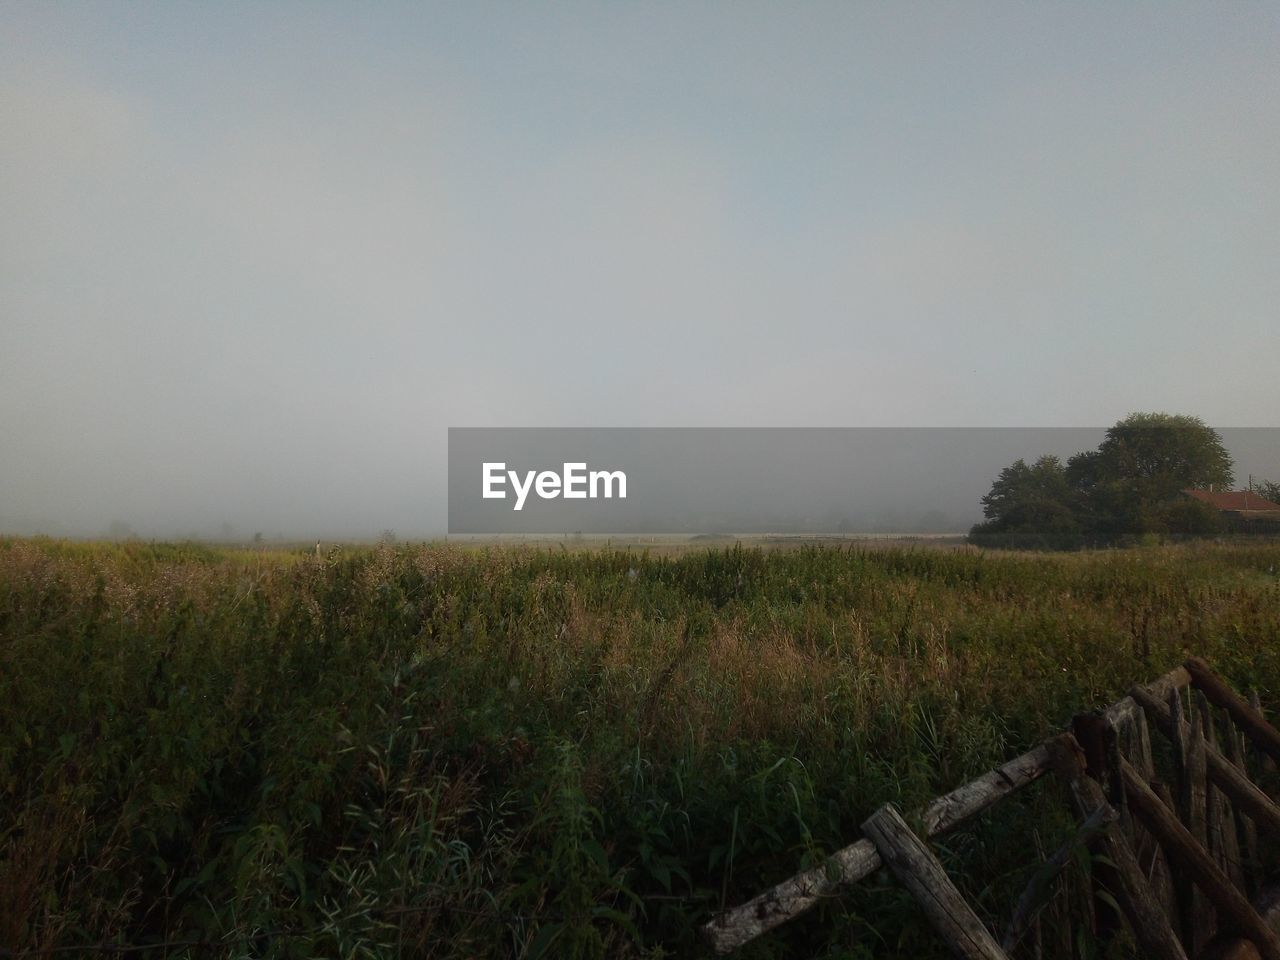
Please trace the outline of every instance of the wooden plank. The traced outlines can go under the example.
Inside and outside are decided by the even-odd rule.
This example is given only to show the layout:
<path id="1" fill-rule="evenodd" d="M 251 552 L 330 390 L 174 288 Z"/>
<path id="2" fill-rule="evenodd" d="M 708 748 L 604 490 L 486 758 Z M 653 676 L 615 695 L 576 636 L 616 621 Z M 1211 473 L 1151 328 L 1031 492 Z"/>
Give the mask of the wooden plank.
<path id="1" fill-rule="evenodd" d="M 1222 932 L 1215 937 L 1197 960 L 1252 960 L 1258 956 L 1257 949 L 1251 942 L 1240 937 L 1237 932 L 1227 930 Z M 1280 886 L 1263 889 L 1252 902 L 1253 909 L 1273 931 L 1280 933 Z"/>
<path id="2" fill-rule="evenodd" d="M 1162 701 L 1167 697 L 1169 691 L 1186 687 L 1191 681 L 1191 676 L 1187 668 L 1179 666 L 1164 675 L 1145 685 L 1145 689 Z M 1126 696 L 1105 709 L 1102 714 L 1113 728 L 1120 729 L 1129 724 L 1141 709 L 1132 696 Z"/>
<path id="3" fill-rule="evenodd" d="M 1136 847 L 1135 828 L 1127 807 L 1127 802 L 1119 775 L 1120 764 L 1124 757 L 1118 732 L 1113 729 L 1108 731 L 1105 739 L 1107 751 L 1107 767 L 1109 784 L 1112 784 L 1109 800 L 1120 816 L 1120 822 Z"/>
<path id="4" fill-rule="evenodd" d="M 1236 810 L 1240 831 L 1239 837 L 1240 855 L 1247 881 L 1251 889 L 1256 891 L 1261 883 L 1260 865 L 1257 840 L 1257 827 L 1253 819 L 1242 811 Z M 1247 776 L 1244 758 L 1245 752 L 1242 732 L 1228 719 L 1225 732 L 1226 736 L 1227 758 L 1240 773 Z"/>
<path id="5" fill-rule="evenodd" d="M 822 866 L 797 874 L 739 906 L 725 911 L 703 926 L 702 933 L 716 952 L 724 954 L 736 949 L 775 927 L 808 911 L 824 898 L 833 895 L 842 884 L 853 883 L 870 875 L 883 864 L 871 840 L 862 838 L 831 855 Z"/>
<path id="6" fill-rule="evenodd" d="M 1206 769 L 1205 777 L 1206 799 L 1206 848 L 1220 868 L 1230 876 L 1226 861 L 1226 847 L 1224 819 L 1220 791 L 1209 782 Z M 1216 726 L 1211 708 L 1202 690 L 1195 690 L 1193 696 L 1193 708 L 1198 716 L 1205 746 L 1217 746 Z"/>
<path id="7" fill-rule="evenodd" d="M 1208 771 L 1212 782 L 1223 790 L 1239 810 L 1247 814 L 1259 825 L 1274 835 L 1280 835 L 1280 807 L 1274 802 L 1242 772 L 1215 750 L 1206 750 L 1206 758 Z"/>
<path id="8" fill-rule="evenodd" d="M 952 882 L 937 859 L 920 838 L 913 833 L 892 805 L 884 805 L 862 824 L 863 833 L 872 840 L 882 860 L 912 894 L 932 926 L 957 955 L 968 960 L 1008 960 L 1007 956 Z"/>
<path id="9" fill-rule="evenodd" d="M 1205 752 L 1206 770 L 1213 783 L 1227 794 L 1239 810 L 1251 817 L 1258 826 L 1280 837 L 1280 808 L 1238 768 L 1223 756 L 1219 750 L 1206 745 Z M 1135 688 L 1131 695 L 1141 702 L 1149 717 L 1158 729 L 1175 744 L 1175 757 L 1177 752 L 1177 731 L 1174 726 L 1169 709 L 1154 699 L 1142 688 Z"/>
<path id="10" fill-rule="evenodd" d="M 1277 768 L 1275 760 L 1269 755 L 1255 746 L 1254 751 L 1258 757 L 1262 770 L 1267 773 L 1274 773 Z M 1259 717 L 1265 718 L 1265 712 L 1261 703 L 1259 694 L 1256 688 L 1251 688 L 1248 700 L 1251 707 Z"/>
<path id="11" fill-rule="evenodd" d="M 1250 941 L 1241 938 L 1237 932 L 1226 930 L 1217 934 L 1197 960 L 1251 960 L 1259 956 L 1257 949 Z M 1273 886 L 1262 890 L 1251 903 L 1255 911 L 1270 928 L 1280 934 L 1280 887 Z"/>
<path id="12" fill-rule="evenodd" d="M 1115 885 L 1111 891 L 1122 910 L 1144 955 L 1159 960 L 1184 960 L 1186 954 L 1172 928 L 1169 919 L 1140 869 L 1132 849 L 1117 823 L 1108 823 L 1102 833 L 1102 850 L 1114 866 Z M 1100 785 L 1085 775 L 1082 751 L 1076 745 L 1074 752 L 1067 743 L 1055 751 L 1054 771 L 1069 787 L 1078 816 L 1084 819 L 1092 810 L 1111 810 Z"/>
<path id="13" fill-rule="evenodd" d="M 1186 731 L 1185 745 L 1182 763 L 1181 798 L 1183 822 L 1191 834 L 1201 846 L 1207 849 L 1207 747 L 1203 734 L 1203 728 L 1198 712 L 1192 711 Z"/>
<path id="14" fill-rule="evenodd" d="M 1280 937 L 1266 924 L 1244 896 L 1218 867 L 1204 848 L 1182 823 L 1178 821 L 1127 762 L 1120 769 L 1132 808 L 1180 867 L 1191 875 L 1198 887 L 1215 908 L 1223 921 L 1255 943 L 1264 960 L 1280 960 Z"/>
<path id="15" fill-rule="evenodd" d="M 1172 918 L 1178 916 L 1178 892 L 1172 869 L 1159 843 L 1144 828 L 1143 832 L 1152 846 L 1149 862 L 1140 859 L 1140 864 L 1149 878 L 1155 892 L 1167 916 Z M 1176 811 L 1176 804 L 1167 783 L 1156 781 L 1150 783 L 1153 790 L 1170 811 Z"/>
<path id="16" fill-rule="evenodd" d="M 1238 889 L 1247 894 L 1247 890 L 1241 858 L 1239 840 L 1234 806 L 1229 796 L 1210 781 L 1208 787 L 1207 824 L 1210 851 Z M 1196 706 L 1201 718 L 1207 746 L 1222 752 L 1213 710 L 1202 690 L 1196 692 Z M 1227 713 L 1223 732 L 1228 740 L 1233 738 L 1235 729 Z"/>
<path id="17" fill-rule="evenodd" d="M 1274 760 L 1280 760 L 1280 733 L 1256 710 L 1219 677 L 1202 659 L 1194 657 L 1187 660 L 1185 665 L 1196 687 L 1204 692 L 1210 701 L 1227 710 L 1236 724 L 1240 727 L 1253 743 Z"/>
<path id="18" fill-rule="evenodd" d="M 1116 804 L 1117 797 L 1123 801 L 1123 791 L 1118 780 L 1112 773 L 1117 745 L 1117 731 L 1102 711 L 1075 715 L 1072 719 L 1072 732 L 1084 763 L 1084 774 L 1104 787 L 1104 795 L 1109 806 L 1117 811 L 1120 834 L 1132 840 L 1130 820 L 1122 804 Z M 1095 940 L 1101 943 L 1109 942 L 1121 926 L 1122 916 L 1112 899 L 1097 895 L 1103 890 L 1115 890 L 1121 885 L 1114 866 L 1105 858 L 1094 858 L 1091 868 L 1093 901 L 1090 911 L 1090 929 Z"/>
<path id="19" fill-rule="evenodd" d="M 1170 916 L 1176 916 L 1177 902 L 1172 875 L 1159 844 L 1140 823 L 1134 822 L 1133 827 L 1135 835 L 1135 850 L 1139 864 L 1166 912 Z M 1159 795 L 1162 788 L 1167 794 L 1167 785 L 1157 783 L 1157 774 L 1145 710 L 1140 709 L 1130 725 L 1130 760 L 1141 775 Z M 1169 802 L 1172 809 L 1172 798 Z"/>
<path id="20" fill-rule="evenodd" d="M 1184 713 L 1180 691 L 1171 691 L 1168 696 L 1171 740 L 1177 792 L 1175 809 L 1182 822 L 1201 846 L 1205 844 L 1204 746 L 1196 719 L 1189 723 Z M 1193 882 L 1189 873 L 1179 871 L 1174 873 L 1174 879 L 1184 943 L 1189 953 L 1198 954 L 1213 934 L 1213 923 L 1204 892 Z"/>
<path id="21" fill-rule="evenodd" d="M 1280 887 L 1272 886 L 1261 891 L 1253 902 L 1255 909 L 1268 925 L 1280 934 Z"/>
<path id="22" fill-rule="evenodd" d="M 724 911 L 703 926 L 702 934 L 718 953 L 727 953 L 815 907 L 823 898 L 831 896 L 843 885 L 862 880 L 882 865 L 872 843 L 861 839 L 834 853 L 823 865 L 787 879 L 737 907 Z M 928 836 L 945 832 L 1043 775 L 1048 770 L 1048 741 L 994 770 L 933 801 L 920 815 Z M 1180 665 L 1145 687 L 1159 697 L 1190 684 L 1190 673 Z M 1111 724 L 1118 727 L 1130 723 L 1142 709 L 1132 696 L 1125 696 L 1102 712 Z"/>
<path id="23" fill-rule="evenodd" d="M 1205 757 L 1209 746 L 1206 724 L 1211 718 L 1207 709 L 1199 709 L 1198 701 L 1204 699 L 1203 691 L 1188 690 L 1189 723 L 1186 773 L 1189 799 L 1183 824 L 1219 869 L 1226 873 L 1222 860 L 1221 822 L 1214 824 L 1212 818 L 1221 817 L 1221 807 L 1216 803 L 1217 792 L 1208 780 L 1208 763 Z M 1192 947 L 1198 954 L 1211 939 L 1217 928 L 1217 917 L 1204 892 L 1198 888 L 1192 921 L 1194 933 Z"/>
<path id="24" fill-rule="evenodd" d="M 1130 759 L 1143 777 L 1149 782 L 1156 778 L 1156 772 L 1153 754 L 1150 741 L 1149 729 L 1145 711 L 1139 709 L 1131 725 L 1131 744 Z"/>
<path id="25" fill-rule="evenodd" d="M 984 810 L 1000 799 L 1036 780 L 1049 771 L 1051 740 L 936 799 L 927 805 L 920 818 L 929 836 L 944 833 Z"/>
<path id="26" fill-rule="evenodd" d="M 832 896 L 842 884 L 857 882 L 878 870 L 882 862 L 871 841 L 863 838 L 832 855 L 825 864 L 792 877 L 739 906 L 724 912 L 703 926 L 702 934 L 718 953 L 727 953 L 812 908 L 825 897 Z M 1042 744 L 996 769 L 931 802 L 919 816 L 929 837 L 946 832 L 990 806 L 1003 797 L 1041 777 L 1049 769 L 1050 753 L 1048 744 Z"/>

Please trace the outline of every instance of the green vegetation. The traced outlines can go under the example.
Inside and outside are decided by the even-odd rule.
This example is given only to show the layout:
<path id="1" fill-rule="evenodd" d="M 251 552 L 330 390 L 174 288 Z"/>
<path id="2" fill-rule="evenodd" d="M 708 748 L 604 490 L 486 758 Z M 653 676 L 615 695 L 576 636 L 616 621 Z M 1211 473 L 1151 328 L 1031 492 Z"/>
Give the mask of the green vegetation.
<path id="1" fill-rule="evenodd" d="M 1280 504 L 1280 482 L 1264 480 L 1255 483 L 1253 489 L 1263 498 L 1271 502 Z"/>
<path id="2" fill-rule="evenodd" d="M 1004 469 L 983 501 L 985 521 L 972 529 L 970 540 L 984 546 L 1014 546 L 1026 548 L 1067 548 L 1105 545 L 1164 535 L 1197 536 L 1223 532 L 1225 527 L 1216 509 L 1180 495 L 1187 489 L 1228 489 L 1233 481 L 1233 464 L 1217 432 L 1195 417 L 1160 414 L 1133 414 L 1113 426 L 1098 449 L 1072 456 L 1065 465 L 1055 456 L 1043 456 L 1029 466 L 1021 459 Z"/>
<path id="3" fill-rule="evenodd" d="M 111 942 L 218 941 L 137 954 L 144 957 L 664 957 L 704 955 L 695 929 L 722 904 L 736 904 L 854 838 L 861 819 L 887 799 L 910 808 L 1016 754 L 1090 709 L 1196 652 L 1274 706 L 1280 691 L 1280 545 L 1197 545 L 1054 555 L 906 550 L 695 550 L 680 556 L 383 545 L 316 556 L 192 546 L 0 540 L 0 946 L 19 950 Z M 939 855 L 996 925 L 1067 826 L 1060 796 L 1046 782 L 938 843 Z M 744 950 L 741 957 L 944 956 L 905 892 L 876 877 Z"/>

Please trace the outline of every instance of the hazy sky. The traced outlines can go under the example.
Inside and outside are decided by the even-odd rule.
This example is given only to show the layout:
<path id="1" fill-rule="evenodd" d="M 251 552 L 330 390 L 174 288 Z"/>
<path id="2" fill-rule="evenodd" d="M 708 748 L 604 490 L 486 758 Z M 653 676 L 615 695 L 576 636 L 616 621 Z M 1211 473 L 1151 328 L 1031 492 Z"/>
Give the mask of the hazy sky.
<path id="1" fill-rule="evenodd" d="M 0 3 L 0 527 L 92 532 L 118 519 L 145 533 L 203 530 L 329 535 L 442 530 L 447 426 L 1107 425 L 1134 409 L 1193 413 L 1217 425 L 1277 426 L 1280 380 L 1280 6 L 1260 3 L 1042 4 L 266 4 Z"/>

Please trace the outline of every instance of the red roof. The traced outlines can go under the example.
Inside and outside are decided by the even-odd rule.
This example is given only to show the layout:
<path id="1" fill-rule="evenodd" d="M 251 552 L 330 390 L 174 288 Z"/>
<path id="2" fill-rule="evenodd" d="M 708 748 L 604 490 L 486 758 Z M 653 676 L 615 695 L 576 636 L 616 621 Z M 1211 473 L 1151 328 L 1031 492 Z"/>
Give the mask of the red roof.
<path id="1" fill-rule="evenodd" d="M 1231 491 L 1217 492 L 1187 488 L 1184 493 L 1196 499 L 1209 504 L 1220 510 L 1229 511 L 1280 511 L 1280 506 L 1250 491 Z"/>

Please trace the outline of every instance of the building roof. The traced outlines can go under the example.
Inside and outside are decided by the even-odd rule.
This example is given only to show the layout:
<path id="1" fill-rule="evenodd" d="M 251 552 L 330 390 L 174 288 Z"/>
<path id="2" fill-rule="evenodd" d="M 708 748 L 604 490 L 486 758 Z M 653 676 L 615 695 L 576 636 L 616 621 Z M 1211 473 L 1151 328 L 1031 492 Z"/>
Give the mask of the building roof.
<path id="1" fill-rule="evenodd" d="M 1194 489 L 1186 489 L 1183 493 L 1223 511 L 1241 512 L 1245 511 L 1256 512 L 1261 511 L 1280 512 L 1280 506 L 1250 491 L 1226 491 L 1218 492 Z"/>

